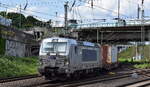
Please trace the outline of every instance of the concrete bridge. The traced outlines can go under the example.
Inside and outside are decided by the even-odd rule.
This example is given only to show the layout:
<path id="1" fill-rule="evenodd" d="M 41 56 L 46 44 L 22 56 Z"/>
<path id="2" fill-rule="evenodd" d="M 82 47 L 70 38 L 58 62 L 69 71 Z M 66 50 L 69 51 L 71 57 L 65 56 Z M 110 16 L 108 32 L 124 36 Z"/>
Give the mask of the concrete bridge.
<path id="1" fill-rule="evenodd" d="M 109 26 L 105 27 L 87 27 L 78 29 L 74 29 L 73 33 L 73 37 L 74 36 L 81 40 L 86 40 L 94 42 L 105 43 L 123 43 L 132 42 L 130 41 L 136 42 L 134 41 L 138 42 L 142 40 L 141 38 L 143 38 L 144 41 L 149 41 L 150 39 L 150 24 L 146 24 L 148 25 L 144 25 L 143 28 L 145 30 L 142 30 L 141 25 L 124 26 L 108 27 Z"/>

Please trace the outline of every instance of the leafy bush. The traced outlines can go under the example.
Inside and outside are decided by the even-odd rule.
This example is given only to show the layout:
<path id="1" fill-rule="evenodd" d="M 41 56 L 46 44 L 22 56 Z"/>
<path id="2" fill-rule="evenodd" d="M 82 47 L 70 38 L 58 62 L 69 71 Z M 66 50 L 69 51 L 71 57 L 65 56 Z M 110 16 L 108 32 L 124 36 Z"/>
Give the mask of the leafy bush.
<path id="1" fill-rule="evenodd" d="M 0 56 L 0 76 L 1 78 L 10 77 L 22 76 L 26 75 L 37 74 L 38 72 L 37 73 L 37 68 L 38 58 L 34 57 L 20 58 L 14 57 L 4 56 Z"/>
<path id="2" fill-rule="evenodd" d="M 133 65 L 130 67 L 139 68 L 144 68 L 142 69 L 146 68 L 150 68 L 150 53 L 149 55 L 150 51 L 150 45 L 145 45 L 144 48 L 143 52 L 144 58 L 142 60 L 136 61 L 138 60 L 134 60 L 131 58 L 135 57 L 136 53 L 136 48 L 137 47 L 133 46 L 129 48 L 128 48 L 120 53 L 119 52 L 118 59 L 119 57 L 119 62 L 123 63 L 124 64 L 128 64 Z"/>
<path id="3" fill-rule="evenodd" d="M 0 37 L 0 54 L 4 54 L 5 52 L 5 44 L 6 40 Z"/>
<path id="4" fill-rule="evenodd" d="M 150 63 L 145 63 L 143 64 L 135 64 L 134 67 L 137 68 L 146 69 L 150 68 Z"/>
<path id="5" fill-rule="evenodd" d="M 150 68 L 150 61 L 148 60 L 143 60 L 145 59 L 138 61 L 133 60 L 130 58 L 119 58 L 119 62 L 123 64 L 128 64 L 133 65 L 130 67 L 136 68 L 145 69 Z"/>

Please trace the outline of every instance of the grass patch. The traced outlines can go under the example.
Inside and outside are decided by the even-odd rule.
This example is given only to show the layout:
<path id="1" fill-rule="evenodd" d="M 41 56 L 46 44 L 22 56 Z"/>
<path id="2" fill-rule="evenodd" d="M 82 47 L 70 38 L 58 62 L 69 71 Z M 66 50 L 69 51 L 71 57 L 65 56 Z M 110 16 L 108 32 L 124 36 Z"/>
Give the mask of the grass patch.
<path id="1" fill-rule="evenodd" d="M 21 76 L 28 75 L 36 74 L 38 73 L 37 69 L 38 63 L 38 58 L 36 57 L 30 57 L 22 58 L 14 57 L 4 56 L 0 56 L 0 78 L 11 77 Z"/>
<path id="2" fill-rule="evenodd" d="M 141 61 L 140 59 L 140 61 L 132 60 L 133 56 L 134 58 L 136 54 L 136 47 L 134 46 L 128 48 L 120 53 L 119 52 L 118 58 L 120 59 L 118 59 L 120 63 L 131 65 L 131 67 L 135 68 L 139 68 L 143 69 L 150 68 L 150 45 L 145 45 L 144 48 L 143 52 L 144 54 L 143 53 L 144 57 Z"/>
<path id="3" fill-rule="evenodd" d="M 130 67 L 140 69 L 150 69 L 150 61 L 149 60 L 145 60 L 137 61 L 133 60 L 130 58 L 119 58 L 119 61 L 120 63 L 130 65 Z"/>
<path id="4" fill-rule="evenodd" d="M 134 66 L 135 68 L 146 69 L 150 69 L 150 64 L 148 63 L 145 63 L 141 64 L 135 64 Z"/>
<path id="5" fill-rule="evenodd" d="M 118 58 L 128 58 L 126 59 L 130 58 L 128 59 L 135 57 L 136 55 L 136 48 L 137 47 L 133 46 L 131 47 L 130 47 L 120 53 L 119 52 Z M 143 54 L 145 59 L 150 60 L 150 45 L 145 45 L 144 47 Z M 140 46 L 140 48 L 141 48 L 141 47 Z"/>

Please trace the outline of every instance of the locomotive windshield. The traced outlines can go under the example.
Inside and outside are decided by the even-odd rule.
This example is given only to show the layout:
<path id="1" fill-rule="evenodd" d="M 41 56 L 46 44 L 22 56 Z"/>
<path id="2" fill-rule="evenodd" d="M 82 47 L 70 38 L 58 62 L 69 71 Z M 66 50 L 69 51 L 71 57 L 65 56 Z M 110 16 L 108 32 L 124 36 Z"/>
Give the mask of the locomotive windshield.
<path id="1" fill-rule="evenodd" d="M 67 43 L 65 42 L 45 42 L 44 44 L 43 42 L 42 51 L 42 52 L 46 53 L 51 52 L 66 52 Z"/>

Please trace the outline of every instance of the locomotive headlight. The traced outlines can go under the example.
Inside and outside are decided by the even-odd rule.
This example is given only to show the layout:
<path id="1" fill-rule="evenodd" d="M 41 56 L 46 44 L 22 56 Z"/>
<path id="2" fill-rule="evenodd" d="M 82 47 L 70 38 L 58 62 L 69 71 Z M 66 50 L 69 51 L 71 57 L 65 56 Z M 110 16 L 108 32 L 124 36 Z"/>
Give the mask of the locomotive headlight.
<path id="1" fill-rule="evenodd" d="M 39 65 L 42 65 L 42 62 L 39 62 Z"/>
<path id="2" fill-rule="evenodd" d="M 39 59 L 39 65 L 43 65 L 43 63 L 42 59 Z"/>
<path id="3" fill-rule="evenodd" d="M 68 60 L 66 63 L 65 61 L 65 65 L 69 65 L 69 64 Z"/>
<path id="4" fill-rule="evenodd" d="M 64 61 L 65 65 L 69 65 L 69 63 L 68 59 L 65 59 Z"/>

